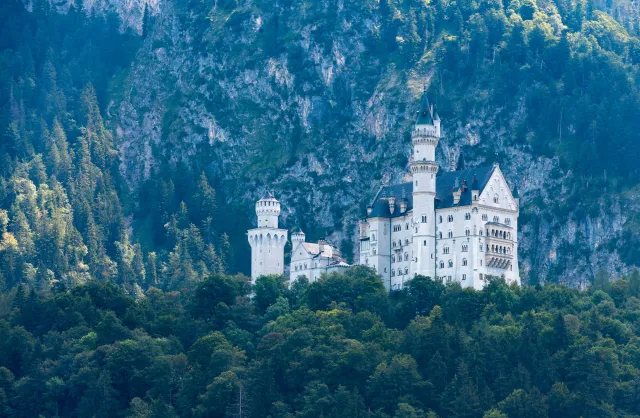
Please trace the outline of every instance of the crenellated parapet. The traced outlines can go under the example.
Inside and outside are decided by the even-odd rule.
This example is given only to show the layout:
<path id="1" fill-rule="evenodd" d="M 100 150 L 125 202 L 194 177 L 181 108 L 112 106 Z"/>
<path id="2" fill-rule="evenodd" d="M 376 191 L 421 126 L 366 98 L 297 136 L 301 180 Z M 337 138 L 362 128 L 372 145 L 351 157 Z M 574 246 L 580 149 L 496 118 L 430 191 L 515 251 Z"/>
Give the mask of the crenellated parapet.
<path id="1" fill-rule="evenodd" d="M 430 125 L 421 125 L 415 127 L 412 131 L 412 142 L 414 146 L 423 145 L 430 145 L 434 147 L 438 146 L 439 137 L 436 126 Z"/>
<path id="2" fill-rule="evenodd" d="M 416 161 L 412 162 L 410 169 L 412 174 L 424 173 L 431 174 L 437 174 L 439 167 L 438 163 L 434 161 L 430 161 L 426 160 Z"/>

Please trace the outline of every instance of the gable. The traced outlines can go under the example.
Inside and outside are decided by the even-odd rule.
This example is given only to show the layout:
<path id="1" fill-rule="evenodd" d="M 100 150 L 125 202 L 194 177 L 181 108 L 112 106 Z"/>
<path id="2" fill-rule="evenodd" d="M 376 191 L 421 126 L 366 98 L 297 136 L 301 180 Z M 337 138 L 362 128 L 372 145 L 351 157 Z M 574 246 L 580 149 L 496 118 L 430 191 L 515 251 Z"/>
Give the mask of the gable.
<path id="1" fill-rule="evenodd" d="M 479 196 L 479 201 L 481 205 L 502 209 L 513 210 L 517 210 L 517 205 L 510 189 L 501 171 L 498 166 L 492 174 L 487 183 L 484 189 Z M 497 197 L 498 202 L 493 201 Z"/>

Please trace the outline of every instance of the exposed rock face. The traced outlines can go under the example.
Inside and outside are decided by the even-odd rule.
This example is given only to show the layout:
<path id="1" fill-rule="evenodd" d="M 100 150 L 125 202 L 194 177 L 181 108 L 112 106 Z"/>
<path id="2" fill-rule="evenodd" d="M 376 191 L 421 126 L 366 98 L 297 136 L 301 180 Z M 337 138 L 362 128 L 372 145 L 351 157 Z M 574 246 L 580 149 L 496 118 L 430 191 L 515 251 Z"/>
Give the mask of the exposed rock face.
<path id="1" fill-rule="evenodd" d="M 61 13 L 67 13 L 72 6 L 80 9 L 88 15 L 98 15 L 103 16 L 111 12 L 115 13 L 120 17 L 122 31 L 130 28 L 142 34 L 142 28 L 144 12 L 146 6 L 150 15 L 157 15 L 160 11 L 161 0 L 48 0 L 49 4 L 56 10 Z M 36 0 L 22 0 L 26 7 L 31 10 Z"/>
<path id="2" fill-rule="evenodd" d="M 441 46 L 436 40 L 421 60 L 403 69 L 384 51 L 372 51 L 370 42 L 381 26 L 376 2 L 322 1 L 311 5 L 250 1 L 230 6 L 221 1 L 203 1 L 185 6 L 166 0 L 83 0 L 81 6 L 88 13 L 118 12 L 124 25 L 143 33 L 142 22 L 145 4 L 155 19 L 124 82 L 116 87 L 108 113 L 109 123 L 117 136 L 124 174 L 134 186 L 149 175 L 158 161 L 188 162 L 204 149 L 211 153 L 211 169 L 222 178 L 227 197 L 253 201 L 265 187 L 274 189 L 283 206 L 283 218 L 287 227 L 302 223 L 319 231 L 326 230 L 333 241 L 352 242 L 361 205 L 371 198 L 382 182 L 399 180 L 406 172 L 411 146 L 408 135 L 418 95 L 436 72 L 436 58 Z M 627 219 L 625 211 L 638 206 L 638 196 L 600 196 L 599 210 L 576 222 L 572 211 L 556 212 L 560 200 L 575 195 L 564 185 L 572 183 L 572 172 L 563 172 L 556 158 L 533 157 L 526 147 L 507 141 L 511 129 L 527 113 L 523 104 L 511 115 L 512 127 L 495 121 L 499 109 L 488 108 L 443 116 L 443 138 L 436 157 L 444 170 L 451 170 L 463 148 L 467 165 L 490 164 L 496 151 L 508 180 L 519 185 L 524 216 L 520 246 L 523 271 L 543 281 L 549 274 L 575 284 L 585 284 L 599 267 L 621 272 L 628 270 L 616 252 L 603 245 L 619 235 Z M 61 12 L 81 0 L 51 1 Z"/>

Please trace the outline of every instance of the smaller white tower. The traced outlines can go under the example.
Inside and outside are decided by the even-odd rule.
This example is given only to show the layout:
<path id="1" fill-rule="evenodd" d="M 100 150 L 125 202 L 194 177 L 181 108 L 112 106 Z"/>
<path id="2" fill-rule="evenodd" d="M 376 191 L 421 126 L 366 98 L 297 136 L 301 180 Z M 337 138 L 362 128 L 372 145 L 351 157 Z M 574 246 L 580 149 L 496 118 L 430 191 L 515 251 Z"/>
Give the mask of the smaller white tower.
<path id="1" fill-rule="evenodd" d="M 298 243 L 302 243 L 306 241 L 306 235 L 302 230 L 298 230 L 298 231 L 292 233 L 291 238 L 292 244 L 292 248 L 294 251 L 296 247 Z"/>
<path id="2" fill-rule="evenodd" d="M 270 191 L 262 198 L 256 202 L 256 213 L 258 220 L 258 227 L 248 231 L 248 238 L 251 249 L 251 277 L 253 283 L 259 277 L 265 275 L 282 275 L 284 272 L 284 250 L 288 237 L 288 230 L 278 228 L 278 219 L 280 212 L 280 203 Z"/>

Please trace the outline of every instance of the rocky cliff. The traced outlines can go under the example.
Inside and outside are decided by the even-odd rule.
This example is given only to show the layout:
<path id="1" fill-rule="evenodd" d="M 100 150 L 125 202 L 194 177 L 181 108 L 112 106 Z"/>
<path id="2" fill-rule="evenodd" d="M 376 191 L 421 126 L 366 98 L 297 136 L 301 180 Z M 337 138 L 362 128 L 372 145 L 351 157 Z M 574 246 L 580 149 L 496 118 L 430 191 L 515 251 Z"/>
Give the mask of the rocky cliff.
<path id="1" fill-rule="evenodd" d="M 637 73 L 637 62 L 630 52 L 638 39 L 622 26 L 602 12 L 584 9 L 584 22 L 573 23 L 567 16 L 579 9 L 562 10 L 564 2 L 514 2 L 479 5 L 413 1 L 271 1 L 84 0 L 81 7 L 88 13 L 119 13 L 124 31 L 131 27 L 145 39 L 128 71 L 112 84 L 106 115 L 119 147 L 122 172 L 134 188 L 161 163 L 178 164 L 205 159 L 228 201 L 251 202 L 267 188 L 273 189 L 283 204 L 285 226 L 301 225 L 314 239 L 325 235 L 348 253 L 354 253 L 355 225 L 361 210 L 382 183 L 400 180 L 406 171 L 411 149 L 408 134 L 418 96 L 426 83 L 441 113 L 444 134 L 437 157 L 442 169 L 452 170 L 462 152 L 468 166 L 498 161 L 511 184 L 519 184 L 522 208 L 520 252 L 522 272 L 532 281 L 559 280 L 581 285 L 588 283 L 601 267 L 621 275 L 640 260 L 620 256 L 619 245 L 635 241 L 623 238 L 625 231 L 632 231 L 638 212 L 638 193 L 630 185 L 607 179 L 606 166 L 592 172 L 576 170 L 571 157 L 582 134 L 577 117 L 582 104 L 570 102 L 575 94 L 566 92 L 567 80 L 545 54 L 555 53 L 566 43 L 574 56 L 591 47 L 623 61 L 629 78 Z M 565 104 L 548 106 L 553 115 L 534 114 L 533 90 L 542 85 L 551 99 L 562 95 Z M 512 73 L 521 78 L 514 89 L 505 93 L 512 70 L 500 70 L 507 81 L 495 80 L 498 62 L 517 62 Z M 60 12 L 75 2 L 71 0 L 54 3 Z M 557 129 L 540 130 L 552 118 Z M 532 42 L 542 32 L 542 48 Z M 614 31 L 618 34 L 608 44 L 603 40 Z M 516 36 L 522 37 L 519 53 Z"/>

